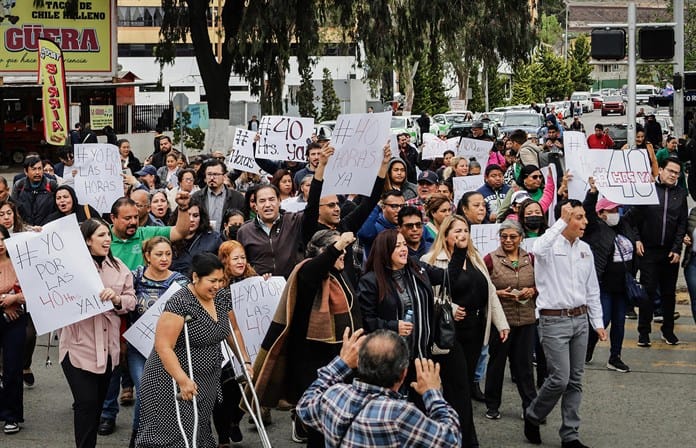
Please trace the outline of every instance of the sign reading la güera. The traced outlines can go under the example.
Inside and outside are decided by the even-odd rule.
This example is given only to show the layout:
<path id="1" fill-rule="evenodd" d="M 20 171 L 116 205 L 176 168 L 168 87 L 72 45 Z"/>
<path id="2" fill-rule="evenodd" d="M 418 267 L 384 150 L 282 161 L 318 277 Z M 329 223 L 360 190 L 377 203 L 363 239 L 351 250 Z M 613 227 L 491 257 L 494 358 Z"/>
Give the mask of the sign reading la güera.
<path id="1" fill-rule="evenodd" d="M 28 75 L 36 72 L 38 56 L 39 39 L 44 38 L 56 42 L 63 52 L 66 73 L 78 75 L 95 75 L 114 76 L 116 71 L 116 29 L 115 0 L 89 0 L 77 2 L 78 7 L 76 18 L 67 18 L 65 14 L 65 1 L 44 0 L 39 2 L 31 0 L 1 0 L 0 5 L 0 16 L 4 18 L 0 23 L 0 75 Z"/>

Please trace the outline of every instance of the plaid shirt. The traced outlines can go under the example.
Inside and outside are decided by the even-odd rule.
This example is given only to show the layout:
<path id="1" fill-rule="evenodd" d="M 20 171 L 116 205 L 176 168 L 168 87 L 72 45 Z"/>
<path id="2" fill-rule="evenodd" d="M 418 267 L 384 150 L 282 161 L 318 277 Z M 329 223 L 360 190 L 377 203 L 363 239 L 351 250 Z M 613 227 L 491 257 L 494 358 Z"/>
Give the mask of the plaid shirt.
<path id="1" fill-rule="evenodd" d="M 336 357 L 330 364 L 318 370 L 318 379 L 306 390 L 297 406 L 297 413 L 305 424 L 324 434 L 327 447 L 421 447 L 455 447 L 461 445 L 461 432 L 457 413 L 447 403 L 439 390 L 429 390 L 423 395 L 427 416 L 392 390 L 354 380 L 353 385 L 342 382 L 353 372 L 340 357 Z"/>

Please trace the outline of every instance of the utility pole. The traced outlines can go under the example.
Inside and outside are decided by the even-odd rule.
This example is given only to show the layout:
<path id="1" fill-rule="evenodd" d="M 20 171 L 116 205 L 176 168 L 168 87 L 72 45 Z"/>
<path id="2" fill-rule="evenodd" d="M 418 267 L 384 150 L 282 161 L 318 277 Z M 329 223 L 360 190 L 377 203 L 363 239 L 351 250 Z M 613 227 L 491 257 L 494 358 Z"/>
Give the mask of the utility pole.
<path id="1" fill-rule="evenodd" d="M 675 37 L 674 76 L 682 77 L 681 89 L 674 91 L 673 98 L 673 111 L 674 135 L 680 138 L 684 133 L 684 92 L 685 88 L 683 79 L 684 75 L 684 0 L 673 0 L 675 28 Z"/>
<path id="2" fill-rule="evenodd" d="M 627 127 L 627 143 L 630 148 L 635 147 L 636 125 L 636 34 L 636 7 L 634 2 L 629 2 L 628 6 L 627 27 L 628 34 L 627 38 L 628 42 L 628 65 L 627 88 L 628 103 L 627 106 L 627 116 L 628 120 Z"/>

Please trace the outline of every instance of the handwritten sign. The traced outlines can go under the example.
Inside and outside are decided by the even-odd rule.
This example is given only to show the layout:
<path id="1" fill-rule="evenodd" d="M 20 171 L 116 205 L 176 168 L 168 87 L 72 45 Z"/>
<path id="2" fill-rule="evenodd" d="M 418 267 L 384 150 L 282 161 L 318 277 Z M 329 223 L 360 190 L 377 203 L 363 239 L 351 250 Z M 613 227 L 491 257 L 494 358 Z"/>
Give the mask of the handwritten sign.
<path id="1" fill-rule="evenodd" d="M 298 212 L 302 211 L 306 208 L 307 202 L 299 202 L 297 197 L 291 197 L 281 201 L 280 208 L 288 212 Z"/>
<path id="2" fill-rule="evenodd" d="M 238 170 L 247 172 L 258 173 L 261 171 L 254 158 L 254 149 L 253 144 L 256 133 L 245 129 L 237 128 L 232 143 L 232 151 L 226 159 L 226 163 L 228 170 Z"/>
<path id="3" fill-rule="evenodd" d="M 475 157 L 477 161 L 483 165 L 487 163 L 490 151 L 493 147 L 493 143 L 489 141 L 466 138 L 455 137 L 447 140 L 452 143 L 449 145 L 456 144 L 457 150 L 457 156 L 468 158 Z"/>
<path id="4" fill-rule="evenodd" d="M 41 232 L 28 232 L 16 233 L 5 243 L 25 297 L 28 309 L 32 316 L 38 334 L 41 335 L 99 314 L 113 308 L 111 301 L 104 302 L 98 297 L 104 287 L 90 256 L 78 225 L 76 215 L 72 214 L 44 225 Z"/>
<path id="5" fill-rule="evenodd" d="M 178 283 L 174 282 L 136 321 L 123 335 L 128 342 L 132 345 L 145 357 L 149 357 L 154 346 L 155 330 L 159 319 L 169 298 L 176 292 L 182 288 Z"/>
<path id="6" fill-rule="evenodd" d="M 117 146 L 109 144 L 98 143 L 96 144 L 79 144 L 74 147 L 74 167 L 78 172 L 75 178 L 75 191 L 81 204 L 89 204 L 101 213 L 110 213 L 112 204 L 124 194 L 121 162 Z"/>
<path id="7" fill-rule="evenodd" d="M 462 196 L 467 192 L 476 190 L 481 187 L 484 183 L 484 176 L 482 173 L 481 175 L 463 176 L 452 177 L 453 184 L 454 190 L 454 204 L 457 205 Z"/>
<path id="8" fill-rule="evenodd" d="M 452 150 L 456 152 L 456 148 L 452 148 L 452 142 L 438 138 L 433 134 L 427 133 L 423 135 L 424 145 L 422 149 L 422 159 L 431 160 L 445 156 L 444 155 L 445 151 Z"/>
<path id="9" fill-rule="evenodd" d="M 364 114 L 345 114 L 339 115 L 332 134 L 332 144 L 335 149 L 335 153 L 330 159 L 325 171 L 322 196 L 334 194 L 358 194 L 369 196 L 375 181 L 382 160 L 383 148 L 389 140 L 390 132 L 391 112 Z"/>
<path id="10" fill-rule="evenodd" d="M 476 225 L 472 225 L 470 231 L 470 238 L 474 245 L 481 255 L 482 257 L 496 250 L 500 244 L 499 232 L 500 224 L 478 224 Z"/>
<path id="11" fill-rule="evenodd" d="M 605 150 L 595 151 L 587 150 L 582 154 L 584 162 L 585 173 L 587 177 L 594 177 L 597 188 L 602 195 L 613 202 L 624 205 L 651 205 L 659 203 L 652 173 L 649 156 L 646 149 L 633 149 L 629 150 Z"/>
<path id="12" fill-rule="evenodd" d="M 589 151 L 584 133 L 572 131 L 566 131 L 563 138 L 564 142 L 564 155 L 566 163 L 566 170 L 570 171 L 572 177 L 568 183 L 568 195 L 570 199 L 584 200 L 586 192 L 589 188 L 587 181 L 588 177 L 583 160 L 584 157 L 594 152 L 600 153 L 605 151 Z"/>
<path id="13" fill-rule="evenodd" d="M 263 116 L 259 124 L 259 129 L 260 139 L 257 143 L 256 152 L 256 157 L 261 159 L 304 162 L 307 142 L 314 131 L 314 122 L 313 118 L 307 118 L 276 116 Z"/>
<path id="14" fill-rule="evenodd" d="M 238 325 L 243 336 L 247 351 L 253 363 L 272 320 L 285 285 L 285 278 L 277 276 L 266 280 L 259 276 L 255 276 L 230 285 L 232 304 Z"/>

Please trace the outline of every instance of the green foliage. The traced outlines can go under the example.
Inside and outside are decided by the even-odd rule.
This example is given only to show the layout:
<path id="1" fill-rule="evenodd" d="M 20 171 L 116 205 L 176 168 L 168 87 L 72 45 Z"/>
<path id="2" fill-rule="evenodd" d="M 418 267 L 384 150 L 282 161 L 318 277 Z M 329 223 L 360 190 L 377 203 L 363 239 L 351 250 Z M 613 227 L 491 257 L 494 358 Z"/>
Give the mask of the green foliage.
<path id="1" fill-rule="evenodd" d="M 449 103 L 443 83 L 444 74 L 440 57 L 440 51 L 438 47 L 438 40 L 435 36 L 431 41 L 427 54 L 423 54 L 414 79 L 414 97 L 412 111 L 420 113 L 424 112 L 431 115 L 444 112 L 449 109 Z"/>
<path id="2" fill-rule="evenodd" d="M 592 72 L 592 67 L 589 63 L 590 59 L 590 42 L 586 35 L 580 34 L 575 40 L 569 52 L 570 75 L 574 86 L 573 89 L 576 91 L 588 91 L 593 83 L 590 75 Z"/>
<path id="3" fill-rule="evenodd" d="M 479 81 L 479 65 L 474 65 L 471 70 L 469 76 L 469 89 L 471 87 L 472 95 L 467 104 L 467 108 L 472 111 L 477 112 L 485 111 L 485 101 L 483 87 Z"/>
<path id="4" fill-rule="evenodd" d="M 432 114 L 432 107 L 430 87 L 430 79 L 431 71 L 428 62 L 424 59 L 419 65 L 418 69 L 414 78 L 413 88 L 414 92 L 414 98 L 412 107 L 412 111 L 418 113 L 424 112 L 428 114 Z"/>
<path id="5" fill-rule="evenodd" d="M 173 142 L 176 145 L 180 144 L 182 140 L 182 132 L 184 135 L 184 146 L 189 149 L 203 149 L 205 141 L 205 132 L 197 126 L 193 128 L 189 127 L 191 123 L 190 113 L 185 111 L 179 114 L 174 123 Z"/>
<path id="6" fill-rule="evenodd" d="M 692 71 L 696 70 L 696 3 L 688 0 L 685 4 L 684 42 L 684 55 L 685 71 Z"/>
<path id="7" fill-rule="evenodd" d="M 301 72 L 301 82 L 297 97 L 297 101 L 298 103 L 300 116 L 305 117 L 317 117 L 318 113 L 314 104 L 314 98 L 315 90 L 312 79 L 312 72 L 311 67 L 307 66 Z"/>
<path id="8" fill-rule="evenodd" d="M 320 121 L 335 120 L 340 113 L 340 101 L 335 91 L 333 84 L 333 79 L 330 71 L 327 67 L 323 69 L 322 88 L 322 104 Z"/>
<path id="9" fill-rule="evenodd" d="M 493 108 L 504 106 L 507 100 L 507 77 L 497 74 L 497 66 L 491 66 L 487 68 L 488 74 L 488 83 L 489 109 L 495 109 Z"/>
<path id="10" fill-rule="evenodd" d="M 534 77 L 534 69 L 533 64 L 521 64 L 515 68 L 512 81 L 512 93 L 511 104 L 528 104 L 535 100 L 536 97 L 534 87 L 535 82 Z"/>
<path id="11" fill-rule="evenodd" d="M 539 38 L 541 42 L 553 46 L 558 45 L 563 39 L 564 30 L 555 15 L 550 15 L 542 14 L 539 29 Z"/>
<path id="12" fill-rule="evenodd" d="M 574 85 L 570 75 L 570 64 L 565 62 L 562 57 L 556 55 L 545 46 L 541 46 L 536 49 L 532 63 L 518 65 L 515 69 L 515 73 L 513 77 L 513 93 L 512 104 L 525 104 L 535 101 L 539 102 L 543 98 L 549 97 L 555 100 L 561 100 L 572 93 Z"/>
<path id="13" fill-rule="evenodd" d="M 636 74 L 637 80 L 637 84 L 652 84 L 658 86 L 664 86 L 666 82 L 672 82 L 673 74 L 673 66 L 670 64 L 642 64 L 637 66 Z"/>

